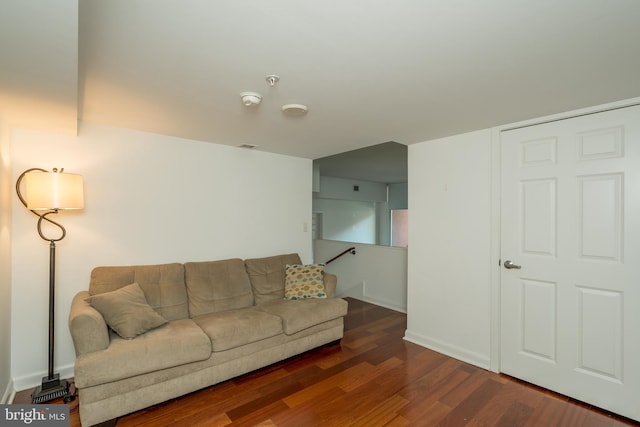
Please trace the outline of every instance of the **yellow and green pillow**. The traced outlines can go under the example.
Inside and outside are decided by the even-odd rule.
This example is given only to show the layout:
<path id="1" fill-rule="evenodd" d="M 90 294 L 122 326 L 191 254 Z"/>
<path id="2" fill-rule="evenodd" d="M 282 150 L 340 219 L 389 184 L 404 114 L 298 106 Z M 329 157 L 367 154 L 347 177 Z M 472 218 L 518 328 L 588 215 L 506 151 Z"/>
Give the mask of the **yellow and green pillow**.
<path id="1" fill-rule="evenodd" d="M 299 300 L 315 298 L 327 298 L 324 283 L 324 272 L 325 264 L 319 264 L 299 265 L 301 264 L 286 265 L 285 274 L 285 298 L 292 300 Z"/>

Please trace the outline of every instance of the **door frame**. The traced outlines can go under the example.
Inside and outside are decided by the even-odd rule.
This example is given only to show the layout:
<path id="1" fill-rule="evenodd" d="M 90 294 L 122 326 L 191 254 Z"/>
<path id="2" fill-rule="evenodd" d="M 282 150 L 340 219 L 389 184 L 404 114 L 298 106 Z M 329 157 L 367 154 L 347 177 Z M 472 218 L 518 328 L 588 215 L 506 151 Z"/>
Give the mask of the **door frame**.
<path id="1" fill-rule="evenodd" d="M 500 280 L 501 274 L 500 256 L 501 226 L 501 133 L 505 131 L 588 115 L 632 106 L 640 105 L 640 97 L 564 112 L 553 115 L 512 123 L 505 125 L 491 128 L 491 216 L 491 233 L 490 250 L 492 267 L 491 272 L 490 319 L 490 370 L 494 372 L 501 372 L 500 354 L 501 344 L 501 330 L 500 326 L 501 314 L 501 284 Z"/>

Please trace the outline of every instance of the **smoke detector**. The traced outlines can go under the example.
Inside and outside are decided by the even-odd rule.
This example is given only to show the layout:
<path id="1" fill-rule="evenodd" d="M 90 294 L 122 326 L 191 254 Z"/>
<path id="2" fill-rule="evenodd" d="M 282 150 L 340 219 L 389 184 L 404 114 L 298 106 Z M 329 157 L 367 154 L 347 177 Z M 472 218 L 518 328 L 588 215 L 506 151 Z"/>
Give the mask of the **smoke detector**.
<path id="1" fill-rule="evenodd" d="M 255 92 L 241 92 L 240 95 L 243 104 L 248 107 L 256 106 L 256 105 L 260 104 L 262 98 L 261 95 Z"/>
<path id="2" fill-rule="evenodd" d="M 282 112 L 290 116 L 301 116 L 305 115 L 308 111 L 308 107 L 304 105 L 300 104 L 287 104 L 282 106 Z"/>

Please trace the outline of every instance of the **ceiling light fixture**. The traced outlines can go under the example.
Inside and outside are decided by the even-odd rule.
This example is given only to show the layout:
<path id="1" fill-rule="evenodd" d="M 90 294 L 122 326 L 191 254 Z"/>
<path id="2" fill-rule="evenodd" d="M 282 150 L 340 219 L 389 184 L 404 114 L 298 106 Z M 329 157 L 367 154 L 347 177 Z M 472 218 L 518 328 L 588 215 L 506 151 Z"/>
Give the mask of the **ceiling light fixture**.
<path id="1" fill-rule="evenodd" d="M 260 104 L 262 98 L 261 95 L 255 92 L 241 92 L 240 95 L 243 104 L 248 107 L 256 106 L 256 105 Z"/>
<path id="2" fill-rule="evenodd" d="M 308 107 L 304 105 L 300 104 L 287 104 L 282 106 L 282 112 L 290 116 L 301 116 L 305 115 L 308 111 Z"/>
<path id="3" fill-rule="evenodd" d="M 272 74 L 266 76 L 266 80 L 272 88 L 279 80 L 279 76 Z"/>

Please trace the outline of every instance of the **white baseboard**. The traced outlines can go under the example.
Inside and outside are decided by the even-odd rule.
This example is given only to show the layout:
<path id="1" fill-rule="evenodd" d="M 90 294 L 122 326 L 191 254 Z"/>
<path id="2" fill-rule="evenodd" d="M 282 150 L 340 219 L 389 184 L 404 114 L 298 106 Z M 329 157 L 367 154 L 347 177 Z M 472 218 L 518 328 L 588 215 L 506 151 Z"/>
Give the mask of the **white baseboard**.
<path id="1" fill-rule="evenodd" d="M 350 297 L 396 311 L 406 313 L 407 307 L 394 301 L 389 300 L 382 298 L 373 297 L 366 292 L 366 285 L 365 281 L 341 291 L 337 296 L 338 298 Z"/>
<path id="2" fill-rule="evenodd" d="M 13 385 L 13 382 L 10 378 L 9 381 L 5 390 L 3 394 L 2 395 L 2 399 L 0 399 L 0 404 L 9 404 L 13 402 L 15 395 L 15 389 Z"/>
<path id="3" fill-rule="evenodd" d="M 490 358 L 487 356 L 461 348 L 457 346 L 435 339 L 416 334 L 406 329 L 404 339 L 410 342 L 446 355 L 481 368 L 484 369 L 490 370 Z"/>
<path id="4" fill-rule="evenodd" d="M 20 391 L 36 387 L 42 383 L 42 378 L 48 374 L 46 371 L 42 371 L 42 372 L 30 374 L 25 376 L 19 377 L 13 379 L 13 387 L 16 391 Z M 65 365 L 67 366 L 58 367 L 55 372 L 60 374 L 60 378 L 70 378 L 74 376 L 74 372 L 73 365 Z"/>
<path id="5" fill-rule="evenodd" d="M 371 297 L 366 294 L 362 299 L 363 301 L 396 311 L 403 313 L 407 313 L 407 308 L 393 301 Z"/>
<path id="6" fill-rule="evenodd" d="M 336 296 L 339 298 L 350 297 L 358 299 L 363 300 L 364 296 L 364 282 L 362 282 L 340 291 Z"/>

